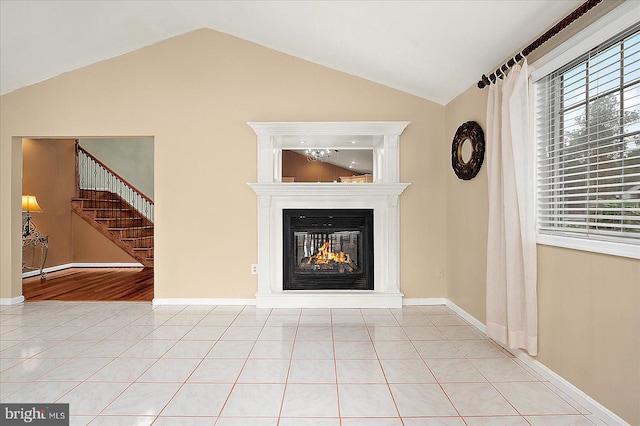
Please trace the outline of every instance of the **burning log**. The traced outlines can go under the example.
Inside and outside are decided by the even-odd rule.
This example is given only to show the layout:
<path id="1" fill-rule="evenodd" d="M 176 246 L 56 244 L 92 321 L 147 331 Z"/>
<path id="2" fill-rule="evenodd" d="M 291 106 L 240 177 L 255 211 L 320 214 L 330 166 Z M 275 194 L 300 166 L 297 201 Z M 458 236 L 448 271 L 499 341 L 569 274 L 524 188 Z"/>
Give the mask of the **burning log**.
<path id="1" fill-rule="evenodd" d="M 299 269 L 306 271 L 325 271 L 329 272 L 336 271 L 339 273 L 351 273 L 358 272 L 358 267 L 351 259 L 350 255 L 341 251 L 336 253 L 330 251 L 330 243 L 327 241 L 320 247 L 315 255 L 309 257 L 303 258 L 299 265 Z"/>

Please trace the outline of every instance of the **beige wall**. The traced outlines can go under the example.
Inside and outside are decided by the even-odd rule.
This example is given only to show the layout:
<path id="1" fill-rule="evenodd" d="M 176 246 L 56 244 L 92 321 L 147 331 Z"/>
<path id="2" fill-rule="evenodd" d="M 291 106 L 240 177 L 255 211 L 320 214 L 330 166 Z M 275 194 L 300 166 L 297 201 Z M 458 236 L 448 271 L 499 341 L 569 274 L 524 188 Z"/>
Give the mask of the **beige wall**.
<path id="1" fill-rule="evenodd" d="M 640 260 L 631 259 L 539 245 L 538 250 L 539 350 L 538 360 L 575 385 L 633 425 L 640 424 L 640 302 Z"/>
<path id="2" fill-rule="evenodd" d="M 444 150 L 444 107 L 417 97 L 261 47 L 239 39 L 209 30 L 200 30 L 0 96 L 0 200 L 1 283 L 2 298 L 20 296 L 20 268 L 14 271 L 19 225 L 19 191 L 12 186 L 20 180 L 20 152 L 11 137 L 154 137 L 155 173 L 155 295 L 160 298 L 253 298 L 256 291 L 256 277 L 250 274 L 250 265 L 257 261 L 257 198 L 245 183 L 256 181 L 257 140 L 247 121 L 411 121 L 401 140 L 401 181 L 412 183 L 401 198 L 401 287 L 407 297 L 445 297 L 445 280 L 434 277 L 436 268 L 445 266 L 445 235 Z"/>
<path id="3" fill-rule="evenodd" d="M 446 151 L 441 160 L 447 164 L 445 172 L 447 219 L 446 217 L 447 245 L 447 268 L 446 272 L 447 290 L 447 297 L 480 321 L 485 322 L 485 308 L 486 254 L 488 211 L 486 159 L 477 176 L 469 181 L 458 179 L 451 166 L 451 145 L 457 128 L 467 121 L 476 121 L 486 132 L 486 105 L 488 90 L 482 90 L 472 87 L 447 105 L 446 112 L 445 138 L 443 144 Z"/>
<path id="4" fill-rule="evenodd" d="M 640 349 L 640 261 L 631 259 L 538 245 L 539 361 L 627 421 L 631 424 L 640 424 L 640 411 L 638 400 L 640 393 L 640 364 L 637 357 Z M 447 212 L 447 297 L 479 320 L 485 323 L 485 286 L 488 209 L 486 163 L 472 181 L 459 181 L 449 166 L 446 172 Z M 468 120 L 476 120 L 486 131 L 486 102 L 489 91 L 471 87 L 446 106 L 446 139 L 442 142 L 449 150 L 457 126 Z"/>

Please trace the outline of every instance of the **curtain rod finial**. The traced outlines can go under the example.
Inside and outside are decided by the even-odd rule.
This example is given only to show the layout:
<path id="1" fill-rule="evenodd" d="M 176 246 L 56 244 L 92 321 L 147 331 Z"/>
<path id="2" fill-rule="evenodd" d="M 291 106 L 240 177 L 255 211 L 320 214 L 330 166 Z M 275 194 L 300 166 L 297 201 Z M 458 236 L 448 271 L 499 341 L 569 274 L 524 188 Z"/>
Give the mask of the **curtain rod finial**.
<path id="1" fill-rule="evenodd" d="M 485 74 L 483 74 L 481 79 L 482 80 L 478 81 L 477 86 L 479 89 L 482 89 L 491 84 L 491 82 Z"/>

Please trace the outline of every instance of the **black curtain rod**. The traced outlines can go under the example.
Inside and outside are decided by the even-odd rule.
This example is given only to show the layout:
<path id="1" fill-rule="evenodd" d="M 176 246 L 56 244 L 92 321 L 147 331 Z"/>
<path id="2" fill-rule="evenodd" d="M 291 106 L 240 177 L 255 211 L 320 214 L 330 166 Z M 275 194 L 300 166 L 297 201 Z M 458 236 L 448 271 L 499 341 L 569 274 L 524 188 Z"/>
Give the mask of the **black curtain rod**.
<path id="1" fill-rule="evenodd" d="M 483 74 L 477 85 L 480 90 L 491 84 L 496 82 L 497 78 L 503 78 L 505 72 L 547 41 L 579 18 L 603 0 L 588 0 L 533 42 L 490 74 L 489 77 Z"/>

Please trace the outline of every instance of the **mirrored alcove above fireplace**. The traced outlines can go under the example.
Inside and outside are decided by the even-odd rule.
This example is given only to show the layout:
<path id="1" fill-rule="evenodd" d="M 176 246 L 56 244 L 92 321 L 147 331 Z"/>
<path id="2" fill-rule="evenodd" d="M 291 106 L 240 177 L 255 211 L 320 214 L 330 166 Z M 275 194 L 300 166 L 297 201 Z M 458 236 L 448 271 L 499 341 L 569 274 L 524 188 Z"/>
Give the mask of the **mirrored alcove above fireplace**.
<path id="1" fill-rule="evenodd" d="M 258 290 L 256 294 L 257 307 L 401 307 L 399 240 L 399 198 L 409 183 L 399 183 L 399 137 L 410 122 L 322 122 L 258 123 L 252 122 L 248 125 L 256 132 L 258 141 L 258 182 L 248 184 L 258 196 Z M 339 151 L 352 149 L 354 139 L 363 144 L 358 149 L 370 149 L 373 158 L 371 178 L 368 183 L 342 182 L 287 182 L 282 179 L 283 150 L 299 150 L 300 140 L 313 142 L 315 147 Z"/>

